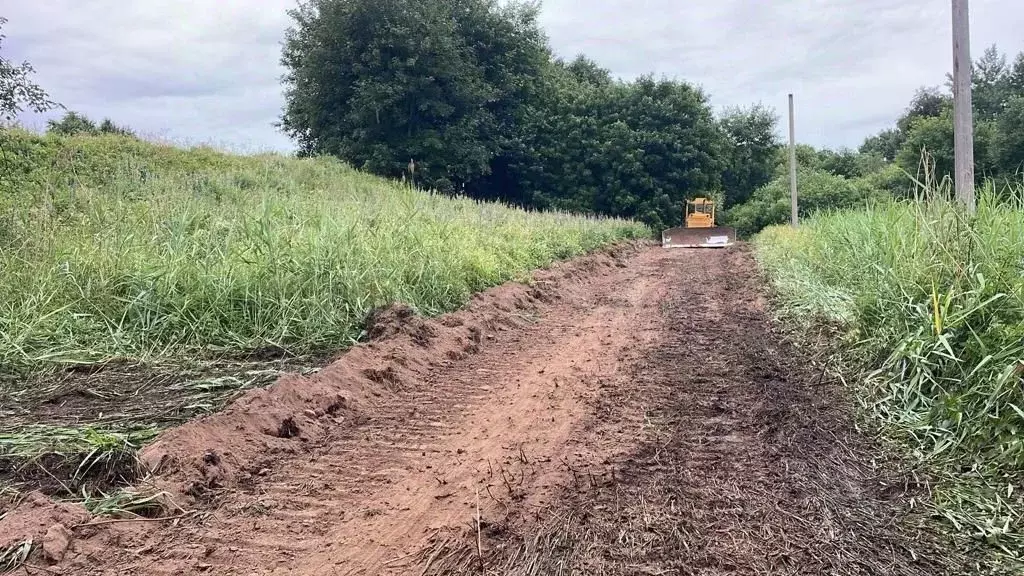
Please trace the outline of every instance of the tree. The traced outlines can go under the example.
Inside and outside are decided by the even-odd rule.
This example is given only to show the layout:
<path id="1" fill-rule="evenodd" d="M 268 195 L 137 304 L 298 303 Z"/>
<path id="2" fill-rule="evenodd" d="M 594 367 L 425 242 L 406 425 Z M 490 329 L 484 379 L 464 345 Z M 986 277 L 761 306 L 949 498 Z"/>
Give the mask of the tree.
<path id="1" fill-rule="evenodd" d="M 492 162 L 507 149 L 514 149 L 521 103 L 535 91 L 541 68 L 550 56 L 537 20 L 537 6 L 518 3 L 501 4 L 496 0 L 308 0 L 290 13 L 295 25 L 287 31 L 282 60 L 285 67 L 286 103 L 280 126 L 297 141 L 302 154 L 334 154 L 356 165 L 385 176 L 400 177 L 414 161 L 416 179 L 423 186 L 451 192 L 491 173 Z"/>
<path id="2" fill-rule="evenodd" d="M 106 118 L 99 124 L 98 129 L 101 134 L 114 134 L 124 136 L 135 136 L 134 131 L 124 126 L 117 125 L 110 118 Z"/>
<path id="3" fill-rule="evenodd" d="M 18 114 L 26 110 L 38 113 L 44 112 L 60 106 L 51 100 L 45 91 L 31 80 L 31 76 L 36 72 L 30 63 L 24 62 L 17 64 L 3 57 L 0 51 L 0 119 L 5 125 L 16 121 Z M 6 18 L 0 17 L 0 31 L 7 22 Z M 7 37 L 0 32 L 0 50 L 2 50 L 2 42 Z"/>
<path id="4" fill-rule="evenodd" d="M 1011 97 L 1024 97 L 1024 53 L 1019 53 L 1015 59 L 1011 69 L 1008 74 L 1007 81 L 1007 89 Z"/>
<path id="5" fill-rule="evenodd" d="M 943 112 L 952 108 L 952 95 L 941 92 L 938 87 L 923 87 L 918 89 L 909 106 L 902 117 L 897 122 L 898 130 L 906 135 L 915 121 L 921 118 L 932 118 L 939 117 Z"/>
<path id="6" fill-rule="evenodd" d="M 535 206 L 596 213 L 640 219 L 657 230 L 681 222 L 683 201 L 688 197 L 717 194 L 721 187 L 723 137 L 703 92 L 685 83 L 643 77 L 633 82 L 595 82 L 591 74 L 582 74 L 563 63 L 555 63 L 549 71 L 550 94 L 542 109 L 525 128 L 527 156 L 514 167 L 517 179 Z"/>
<path id="7" fill-rule="evenodd" d="M 905 141 L 905 135 L 900 129 L 886 129 L 874 136 L 867 138 L 858 151 L 862 154 L 876 155 L 889 162 L 894 161 Z"/>
<path id="8" fill-rule="evenodd" d="M 59 120 L 49 120 L 47 124 L 47 132 L 54 134 L 67 136 L 83 134 L 87 134 L 94 135 L 99 133 L 99 129 L 95 123 L 83 114 L 73 111 L 69 111 Z"/>
<path id="9" fill-rule="evenodd" d="M 595 62 L 591 60 L 584 55 L 580 54 L 570 63 L 564 66 L 566 71 L 574 78 L 578 81 L 586 85 L 596 87 L 609 87 L 613 82 L 610 71 L 600 66 Z"/>
<path id="10" fill-rule="evenodd" d="M 734 108 L 726 110 L 719 121 L 725 137 L 723 184 L 725 201 L 727 205 L 743 203 L 752 195 L 754 191 L 767 183 L 772 179 L 778 152 L 782 147 L 776 132 L 778 117 L 774 110 L 758 105 L 746 109 Z"/>
<path id="11" fill-rule="evenodd" d="M 998 127 L 995 145 L 994 145 L 997 162 L 1003 174 L 1007 176 L 1013 175 L 1018 176 L 1024 172 L 1024 97 L 1015 97 L 1007 103 L 1004 110 L 998 119 Z"/>
<path id="12" fill-rule="evenodd" d="M 951 110 L 945 110 L 939 117 L 918 118 L 909 129 L 906 142 L 896 159 L 900 167 L 910 174 L 922 176 L 922 162 L 926 154 L 931 164 L 927 169 L 935 171 L 928 176 L 938 179 L 952 176 L 954 167 L 954 130 Z M 1001 172 L 993 154 L 996 126 L 992 121 L 980 121 L 975 124 L 975 154 L 976 174 L 979 180 L 997 175 Z"/>
<path id="13" fill-rule="evenodd" d="M 861 170 L 862 166 L 857 153 L 847 149 L 841 149 L 837 151 L 825 149 L 818 152 L 819 160 L 818 165 L 824 170 L 832 174 L 842 176 L 850 179 L 859 177 L 864 175 Z"/>
<path id="14" fill-rule="evenodd" d="M 973 101 L 975 113 L 980 120 L 993 120 L 1002 110 L 1003 104 L 1009 97 L 1009 71 L 1006 56 L 1000 53 L 994 44 L 986 49 L 983 55 L 974 65 L 972 73 L 972 79 Z"/>

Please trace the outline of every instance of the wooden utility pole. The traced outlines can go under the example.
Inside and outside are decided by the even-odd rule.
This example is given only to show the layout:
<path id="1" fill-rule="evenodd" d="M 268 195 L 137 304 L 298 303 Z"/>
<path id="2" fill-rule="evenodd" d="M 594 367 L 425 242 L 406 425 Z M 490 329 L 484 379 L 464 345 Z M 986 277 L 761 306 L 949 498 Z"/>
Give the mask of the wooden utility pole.
<path id="1" fill-rule="evenodd" d="M 789 153 L 790 185 L 791 189 L 791 223 L 793 227 L 798 227 L 798 198 L 797 175 L 796 141 L 795 134 L 794 99 L 793 94 L 789 94 L 789 140 L 790 138 Z"/>
<path id="2" fill-rule="evenodd" d="M 963 203 L 969 212 L 974 213 L 976 203 L 974 183 L 974 153 L 972 93 L 972 64 L 970 52 L 969 0 L 952 0 L 954 66 L 953 71 L 955 154 L 955 176 L 956 196 L 959 202 Z"/>

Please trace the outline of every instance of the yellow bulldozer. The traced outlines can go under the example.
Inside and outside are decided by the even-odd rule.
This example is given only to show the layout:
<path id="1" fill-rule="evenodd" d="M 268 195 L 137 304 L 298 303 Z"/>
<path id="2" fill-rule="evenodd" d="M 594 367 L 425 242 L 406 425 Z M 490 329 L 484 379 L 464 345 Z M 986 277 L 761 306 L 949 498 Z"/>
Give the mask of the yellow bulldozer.
<path id="1" fill-rule="evenodd" d="M 679 247 L 684 248 L 723 248 L 733 245 L 736 240 L 736 234 L 733 228 L 715 226 L 716 209 L 714 200 L 701 197 L 687 201 L 684 214 L 684 226 L 665 230 L 662 234 L 663 246 L 667 248 Z"/>

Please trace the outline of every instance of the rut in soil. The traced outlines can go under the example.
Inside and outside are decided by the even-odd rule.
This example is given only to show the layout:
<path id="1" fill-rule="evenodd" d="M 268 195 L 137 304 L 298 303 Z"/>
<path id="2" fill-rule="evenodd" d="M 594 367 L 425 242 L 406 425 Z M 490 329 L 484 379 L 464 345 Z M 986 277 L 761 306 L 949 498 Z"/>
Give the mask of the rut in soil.
<path id="1" fill-rule="evenodd" d="M 195 513 L 174 523 L 114 524 L 77 530 L 60 567 L 65 574 L 569 574 L 953 574 L 963 561 L 942 548 L 930 524 L 907 511 L 913 483 L 876 463 L 874 447 L 855 431 L 842 389 L 776 332 L 752 257 L 743 246 L 717 251 L 634 249 L 588 257 L 537 275 L 534 286 L 504 286 L 481 296 L 464 311 L 429 322 L 400 313 L 382 326 L 377 342 L 351 350 L 316 378 L 287 380 L 242 399 L 225 412 L 166 433 L 146 455 L 161 471 L 156 481 L 178 493 Z"/>

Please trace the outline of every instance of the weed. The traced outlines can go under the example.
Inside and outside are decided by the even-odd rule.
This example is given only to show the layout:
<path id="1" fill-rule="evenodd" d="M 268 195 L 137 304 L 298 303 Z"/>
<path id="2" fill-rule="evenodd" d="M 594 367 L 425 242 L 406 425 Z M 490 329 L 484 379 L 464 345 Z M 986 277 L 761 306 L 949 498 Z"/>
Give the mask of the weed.
<path id="1" fill-rule="evenodd" d="M 765 230 L 756 240 L 758 258 L 774 284 L 786 316 L 808 325 L 826 322 L 843 327 L 841 346 L 847 380 L 856 382 L 860 402 L 885 439 L 901 447 L 908 456 L 931 472 L 937 484 L 929 505 L 958 533 L 988 544 L 1009 558 L 1024 559 L 1024 384 L 1019 363 L 1024 354 L 1024 211 L 1021 195 L 997 198 L 991 187 L 982 193 L 976 215 L 968 215 L 950 200 L 948 187 L 933 187 L 915 201 L 883 201 L 864 210 L 821 213 L 807 220 L 798 230 L 780 227 Z"/>

